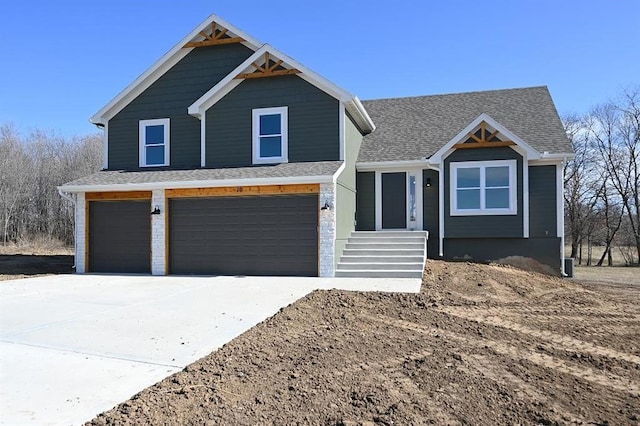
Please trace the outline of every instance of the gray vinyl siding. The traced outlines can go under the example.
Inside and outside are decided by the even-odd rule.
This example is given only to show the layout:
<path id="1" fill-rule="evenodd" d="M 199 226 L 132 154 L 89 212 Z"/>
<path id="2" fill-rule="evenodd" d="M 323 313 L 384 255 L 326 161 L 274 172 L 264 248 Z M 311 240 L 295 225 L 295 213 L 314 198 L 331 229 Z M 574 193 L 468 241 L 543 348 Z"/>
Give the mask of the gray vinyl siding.
<path id="1" fill-rule="evenodd" d="M 463 259 L 484 262 L 492 261 L 511 256 L 531 257 L 541 263 L 549 266 L 555 271 L 559 273 L 561 265 L 560 250 L 560 246 L 561 242 L 560 238 L 553 238 L 484 238 L 480 239 L 474 238 L 445 238 L 444 243 L 444 250 L 445 258 L 451 260 Z"/>
<path id="2" fill-rule="evenodd" d="M 445 219 L 445 238 L 510 238 L 523 236 L 523 157 L 511 148 L 505 147 L 497 148 L 459 149 L 453 152 L 445 161 L 444 185 Z M 508 160 L 517 159 L 517 215 L 506 215 L 450 216 L 450 163 L 454 162 L 475 161 Z"/>
<path id="3" fill-rule="evenodd" d="M 248 166 L 252 164 L 252 110 L 257 108 L 288 106 L 288 162 L 333 161 L 340 159 L 339 146 L 339 101 L 297 76 L 296 75 L 267 78 L 246 79 L 206 112 L 206 166 L 211 168 Z"/>
<path id="4" fill-rule="evenodd" d="M 547 166 L 537 166 L 529 167 L 530 223 L 530 237 L 557 237 L 557 198 L 556 165 L 549 165 Z"/>
<path id="5" fill-rule="evenodd" d="M 355 164 L 363 137 L 360 132 L 346 113 L 344 118 L 345 126 L 345 165 L 344 169 L 337 179 L 336 190 L 337 191 L 336 226 L 335 262 L 338 262 L 348 239 L 351 233 L 355 229 L 356 213 L 356 171 Z"/>
<path id="6" fill-rule="evenodd" d="M 254 52 L 240 44 L 195 48 L 108 122 L 108 166 L 110 170 L 139 170 L 139 137 L 138 124 L 140 120 L 163 118 L 170 118 L 170 168 L 200 168 L 200 120 L 188 114 L 187 108 Z"/>
<path id="7" fill-rule="evenodd" d="M 429 232 L 427 244 L 427 253 L 429 258 L 437 258 L 439 253 L 439 195 L 438 191 L 439 185 L 439 173 L 434 170 L 423 170 L 423 229 Z M 427 178 L 431 178 L 431 187 L 425 187 Z"/>
<path id="8" fill-rule="evenodd" d="M 376 223 L 375 212 L 375 172 L 358 172 L 356 175 L 356 186 L 357 190 L 356 207 L 357 211 L 356 220 L 356 230 L 365 231 L 375 230 Z"/>

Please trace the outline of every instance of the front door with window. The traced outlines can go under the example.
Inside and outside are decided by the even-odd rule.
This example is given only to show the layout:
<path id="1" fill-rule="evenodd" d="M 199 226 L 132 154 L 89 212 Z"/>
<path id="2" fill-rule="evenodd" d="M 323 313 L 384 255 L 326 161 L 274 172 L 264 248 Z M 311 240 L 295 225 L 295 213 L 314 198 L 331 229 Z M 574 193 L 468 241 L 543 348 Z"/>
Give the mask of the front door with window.
<path id="1" fill-rule="evenodd" d="M 379 192 L 381 199 L 379 210 L 381 218 L 377 227 L 379 229 L 422 229 L 421 207 L 422 197 L 420 181 L 421 182 L 422 171 L 396 172 L 381 172 L 379 181 L 381 188 Z"/>

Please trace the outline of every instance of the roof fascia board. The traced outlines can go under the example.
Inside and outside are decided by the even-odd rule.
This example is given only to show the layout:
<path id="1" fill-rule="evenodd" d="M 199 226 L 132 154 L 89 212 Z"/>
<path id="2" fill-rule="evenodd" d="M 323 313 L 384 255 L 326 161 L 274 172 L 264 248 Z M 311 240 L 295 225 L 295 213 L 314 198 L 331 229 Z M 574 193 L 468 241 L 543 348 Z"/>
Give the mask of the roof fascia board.
<path id="1" fill-rule="evenodd" d="M 529 159 L 539 159 L 541 154 L 520 138 L 492 118 L 487 113 L 482 113 L 448 142 L 438 150 L 435 154 L 430 157 L 429 162 L 432 164 L 439 164 L 443 158 L 446 158 L 453 150 L 453 146 L 462 140 L 476 127 L 483 121 L 484 121 L 509 139 L 516 143 L 520 147 L 525 150 Z"/>
<path id="2" fill-rule="evenodd" d="M 385 171 L 383 170 L 414 169 L 419 168 L 421 169 L 430 168 L 430 166 L 426 160 L 404 160 L 400 161 L 372 162 L 360 162 L 356 163 L 356 167 L 357 171 Z"/>
<path id="3" fill-rule="evenodd" d="M 300 184 L 333 183 L 335 174 L 333 175 L 307 176 L 277 177 L 275 178 L 251 178 L 181 181 L 154 182 L 101 185 L 65 185 L 57 187 L 58 190 L 69 193 L 86 192 L 115 192 L 139 190 L 170 189 L 198 188 L 205 187 L 218 187 L 237 186 L 260 185 L 277 185 Z"/>
<path id="4" fill-rule="evenodd" d="M 191 41 L 199 35 L 199 32 L 204 30 L 213 22 L 227 29 L 233 35 L 241 37 L 246 40 L 242 44 L 255 51 L 262 43 L 248 34 L 214 14 L 210 16 L 173 47 L 107 104 L 90 118 L 90 121 L 95 124 L 106 124 L 107 121 L 114 116 L 136 97 L 149 87 L 167 71 L 185 57 L 194 48 L 182 48 L 185 44 Z"/>

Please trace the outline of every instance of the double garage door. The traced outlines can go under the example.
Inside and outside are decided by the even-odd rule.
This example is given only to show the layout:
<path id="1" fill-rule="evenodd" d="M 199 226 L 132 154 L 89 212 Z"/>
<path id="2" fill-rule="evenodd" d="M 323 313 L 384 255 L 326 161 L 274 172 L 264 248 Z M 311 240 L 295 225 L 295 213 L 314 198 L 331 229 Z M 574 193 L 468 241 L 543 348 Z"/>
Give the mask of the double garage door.
<path id="1" fill-rule="evenodd" d="M 318 194 L 297 194 L 292 195 L 245 196 L 198 198 L 174 198 L 168 200 L 167 213 L 167 256 L 168 272 L 172 274 L 219 275 L 273 275 L 318 276 Z M 149 200 L 89 201 L 89 261 L 88 270 L 92 272 L 149 273 L 151 261 L 151 204 Z"/>

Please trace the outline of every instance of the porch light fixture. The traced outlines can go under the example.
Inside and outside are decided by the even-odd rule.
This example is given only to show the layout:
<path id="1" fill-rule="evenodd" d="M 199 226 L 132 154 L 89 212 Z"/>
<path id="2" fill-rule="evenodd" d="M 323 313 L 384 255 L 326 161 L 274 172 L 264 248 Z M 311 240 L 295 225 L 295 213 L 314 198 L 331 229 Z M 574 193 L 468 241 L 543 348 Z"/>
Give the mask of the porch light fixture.
<path id="1" fill-rule="evenodd" d="M 325 203 L 321 208 L 321 210 L 330 210 L 330 206 L 328 202 L 329 201 L 325 201 Z"/>
<path id="2" fill-rule="evenodd" d="M 425 187 L 430 187 L 432 186 L 432 182 L 430 177 L 427 177 L 425 181 Z"/>
<path id="3" fill-rule="evenodd" d="M 151 215 L 159 215 L 161 213 L 160 210 L 159 206 L 157 205 L 155 205 L 154 209 L 151 213 Z"/>

